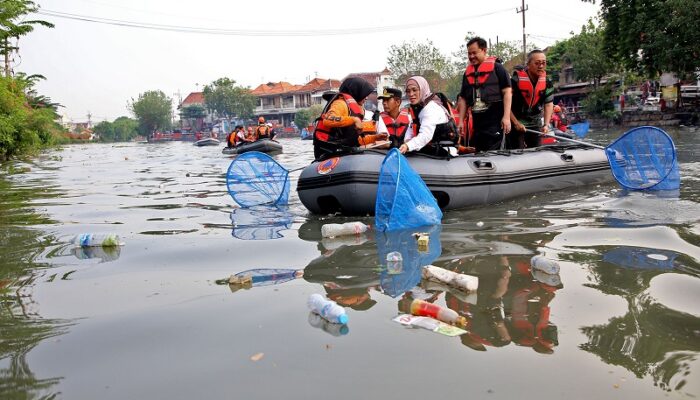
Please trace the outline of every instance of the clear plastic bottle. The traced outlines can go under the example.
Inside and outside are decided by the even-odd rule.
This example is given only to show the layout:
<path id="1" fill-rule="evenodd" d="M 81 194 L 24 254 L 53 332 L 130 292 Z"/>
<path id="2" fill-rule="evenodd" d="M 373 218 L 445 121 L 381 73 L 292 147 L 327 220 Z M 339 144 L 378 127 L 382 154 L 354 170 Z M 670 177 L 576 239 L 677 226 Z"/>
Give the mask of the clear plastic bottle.
<path id="1" fill-rule="evenodd" d="M 332 323 L 326 320 L 316 313 L 310 311 L 308 319 L 309 324 L 314 327 L 322 330 L 332 335 L 337 337 L 345 335 L 349 333 L 349 329 L 346 324 Z"/>
<path id="2" fill-rule="evenodd" d="M 97 234 L 83 233 L 75 236 L 70 242 L 77 247 L 110 247 L 119 246 L 122 244 L 118 235 L 110 233 L 105 234 L 103 233 Z"/>
<path id="3" fill-rule="evenodd" d="M 346 324 L 348 321 L 348 317 L 345 311 L 345 309 L 333 301 L 325 299 L 321 294 L 312 294 L 309 298 L 307 303 L 310 310 L 318 314 L 329 322 L 341 324 Z"/>
<path id="4" fill-rule="evenodd" d="M 414 299 L 411 305 L 411 314 L 419 316 L 425 316 L 434 318 L 447 323 L 459 326 L 466 326 L 466 318 L 461 316 L 454 310 L 447 308 L 418 299 Z"/>
<path id="5" fill-rule="evenodd" d="M 369 226 L 361 222 L 355 221 L 357 222 L 350 222 L 342 224 L 324 224 L 321 228 L 322 237 L 329 238 L 346 235 L 358 235 L 365 232 L 369 229 Z"/>
<path id="6" fill-rule="evenodd" d="M 387 274 L 399 274 L 403 271 L 402 264 L 402 255 L 399 251 L 394 251 L 387 254 L 386 258 L 387 268 Z"/>
<path id="7" fill-rule="evenodd" d="M 543 272 L 547 274 L 558 274 L 560 270 L 560 267 L 557 261 L 549 259 L 541 255 L 532 256 L 531 263 L 532 268 Z"/>

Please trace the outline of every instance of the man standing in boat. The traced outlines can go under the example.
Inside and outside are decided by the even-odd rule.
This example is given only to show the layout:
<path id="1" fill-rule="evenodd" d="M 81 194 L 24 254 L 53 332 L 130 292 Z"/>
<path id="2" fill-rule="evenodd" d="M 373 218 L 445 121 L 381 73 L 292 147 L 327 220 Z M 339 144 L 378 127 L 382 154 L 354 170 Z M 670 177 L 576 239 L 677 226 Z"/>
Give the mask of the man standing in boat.
<path id="1" fill-rule="evenodd" d="M 458 99 L 459 120 L 458 124 L 460 134 L 464 135 L 464 122 L 468 107 L 471 109 L 474 133 L 472 145 L 476 148 L 476 152 L 496 150 L 501 147 L 505 135 L 509 134 L 511 129 L 510 113 L 512 97 L 511 82 L 507 72 L 500 62 L 494 57 L 487 56 L 487 43 L 482 37 L 475 37 L 467 42 L 468 58 L 468 64 L 462 82 L 462 87 Z"/>
<path id="2" fill-rule="evenodd" d="M 399 148 L 404 141 L 405 134 L 411 123 L 411 116 L 406 108 L 401 109 L 402 95 L 402 91 L 394 88 L 385 88 L 382 95 L 377 98 L 382 101 L 382 105 L 384 110 L 380 115 L 377 125 L 377 134 L 387 134 L 391 143 L 391 147 Z"/>
<path id="3" fill-rule="evenodd" d="M 535 130 L 548 133 L 553 111 L 553 84 L 546 76 L 546 56 L 542 50 L 533 50 L 527 56 L 527 63 L 525 67 L 518 66 L 513 73 L 512 80 L 512 86 L 515 93 L 513 97 L 511 113 L 510 117 L 514 132 L 508 136 L 508 147 L 521 149 L 541 146 L 541 135 L 526 130 Z"/>
<path id="4" fill-rule="evenodd" d="M 258 120 L 258 125 L 255 132 L 256 134 L 256 140 L 265 139 L 271 139 L 270 131 L 270 127 L 265 123 L 265 118 L 261 115 Z"/>

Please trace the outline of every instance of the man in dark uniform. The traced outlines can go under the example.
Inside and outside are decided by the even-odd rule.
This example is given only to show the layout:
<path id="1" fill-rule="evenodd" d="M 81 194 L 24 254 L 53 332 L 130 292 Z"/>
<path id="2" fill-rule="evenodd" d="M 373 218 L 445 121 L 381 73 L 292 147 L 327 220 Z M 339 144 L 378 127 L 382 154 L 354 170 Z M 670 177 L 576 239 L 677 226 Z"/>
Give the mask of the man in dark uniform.
<path id="1" fill-rule="evenodd" d="M 517 67 L 512 76 L 513 98 L 511 114 L 511 121 L 513 125 L 513 131 L 508 137 L 508 148 L 529 148 L 541 146 L 541 135 L 526 130 L 530 129 L 547 133 L 553 112 L 553 83 L 546 78 L 546 56 L 542 50 L 533 50 L 528 54 L 526 67 Z"/>
<path id="2" fill-rule="evenodd" d="M 477 152 L 481 151 L 496 150 L 500 148 L 504 139 L 504 135 L 510 134 L 511 126 L 510 113 L 512 97 L 511 82 L 507 72 L 500 62 L 494 57 L 487 57 L 487 43 L 483 38 L 475 37 L 467 42 L 468 57 L 469 63 L 463 77 L 462 86 L 458 99 L 459 120 L 458 122 L 460 131 L 464 132 L 464 121 L 468 106 L 471 110 L 474 134 L 471 145 L 475 147 Z"/>

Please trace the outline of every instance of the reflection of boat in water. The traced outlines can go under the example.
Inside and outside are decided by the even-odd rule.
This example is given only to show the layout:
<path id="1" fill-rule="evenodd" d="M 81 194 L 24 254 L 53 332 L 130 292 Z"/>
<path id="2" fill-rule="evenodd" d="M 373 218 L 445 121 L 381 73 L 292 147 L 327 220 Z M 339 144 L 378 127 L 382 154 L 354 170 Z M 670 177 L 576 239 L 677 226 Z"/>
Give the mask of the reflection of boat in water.
<path id="1" fill-rule="evenodd" d="M 558 145 L 520 151 L 484 153 L 476 155 L 465 155 L 449 159 L 432 157 L 418 154 L 407 157 L 410 165 L 423 179 L 443 209 L 457 209 L 472 205 L 492 203 L 523 195 L 603 182 L 612 181 L 609 164 L 603 150 L 580 146 Z M 367 150 L 361 152 L 312 163 L 301 172 L 297 188 L 300 200 L 312 213 L 321 214 L 340 212 L 346 215 L 370 215 L 374 213 L 380 166 L 387 151 Z"/>
<path id="2" fill-rule="evenodd" d="M 244 240 L 262 240 L 277 239 L 283 237 L 281 231 L 290 230 L 293 217 L 286 208 L 271 206 L 257 206 L 249 208 L 239 208 L 232 211 L 230 216 L 233 227 L 232 234 L 233 237 Z"/>
<path id="3" fill-rule="evenodd" d="M 231 155 L 241 154 L 252 151 L 256 151 L 265 153 L 280 152 L 283 150 L 283 146 L 278 142 L 272 139 L 261 139 L 254 142 L 244 143 L 239 145 L 235 147 L 226 147 L 222 150 L 222 154 Z"/>
<path id="4" fill-rule="evenodd" d="M 82 260 L 87 259 L 93 259 L 97 258 L 101 260 L 101 262 L 108 262 L 117 260 L 120 256 L 121 246 L 108 246 L 104 247 L 100 246 L 81 246 L 79 247 L 74 247 L 71 251 L 75 257 Z"/>

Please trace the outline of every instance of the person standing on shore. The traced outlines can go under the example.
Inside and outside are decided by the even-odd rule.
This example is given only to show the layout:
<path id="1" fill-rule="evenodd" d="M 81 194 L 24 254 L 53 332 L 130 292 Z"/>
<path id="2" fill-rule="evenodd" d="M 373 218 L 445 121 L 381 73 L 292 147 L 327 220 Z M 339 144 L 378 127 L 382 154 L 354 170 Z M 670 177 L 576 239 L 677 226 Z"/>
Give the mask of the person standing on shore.
<path id="1" fill-rule="evenodd" d="M 514 132 L 508 136 L 508 148 L 514 149 L 533 148 L 541 145 L 541 135 L 527 131 L 534 130 L 548 133 L 553 110 L 553 83 L 546 78 L 546 56 L 542 50 L 533 50 L 527 56 L 527 63 L 525 67 L 517 67 L 512 76 L 512 86 L 516 93 L 513 97 L 511 112 L 510 116 Z"/>
<path id="2" fill-rule="evenodd" d="M 464 123 L 467 107 L 471 109 L 474 133 L 473 144 L 477 152 L 499 149 L 504 139 L 503 135 L 509 134 L 511 129 L 510 111 L 512 99 L 511 82 L 507 72 L 500 62 L 494 57 L 487 57 L 487 43 L 483 38 L 475 37 L 467 42 L 468 58 L 469 62 L 462 80 L 462 87 L 458 99 L 459 120 L 458 125 L 460 132 L 464 132 Z"/>

